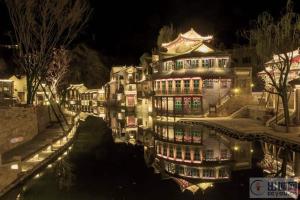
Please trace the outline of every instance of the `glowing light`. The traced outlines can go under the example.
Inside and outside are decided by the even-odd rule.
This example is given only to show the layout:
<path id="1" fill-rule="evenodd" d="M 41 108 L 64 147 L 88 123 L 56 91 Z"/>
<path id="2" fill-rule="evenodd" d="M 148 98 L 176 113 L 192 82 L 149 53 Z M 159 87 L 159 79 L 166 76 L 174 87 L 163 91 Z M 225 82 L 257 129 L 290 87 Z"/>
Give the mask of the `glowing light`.
<path id="1" fill-rule="evenodd" d="M 52 164 L 50 164 L 46 167 L 48 168 L 52 168 Z"/>
<path id="2" fill-rule="evenodd" d="M 233 92 L 236 94 L 238 94 L 240 91 L 240 89 L 238 88 L 234 88 Z"/>
<path id="3" fill-rule="evenodd" d="M 13 170 L 18 170 L 19 168 L 18 164 L 13 164 L 9 167 Z"/>
<path id="4" fill-rule="evenodd" d="M 252 88 L 255 86 L 252 82 L 251 85 Z"/>
<path id="5" fill-rule="evenodd" d="M 36 179 L 40 177 L 40 174 L 36 174 L 34 178 Z"/>
<path id="6" fill-rule="evenodd" d="M 239 147 L 238 146 L 234 146 L 233 150 L 234 149 L 236 151 L 240 150 L 239 149 Z"/>
<path id="7" fill-rule="evenodd" d="M 252 153 L 255 151 L 252 149 L 249 151 Z"/>

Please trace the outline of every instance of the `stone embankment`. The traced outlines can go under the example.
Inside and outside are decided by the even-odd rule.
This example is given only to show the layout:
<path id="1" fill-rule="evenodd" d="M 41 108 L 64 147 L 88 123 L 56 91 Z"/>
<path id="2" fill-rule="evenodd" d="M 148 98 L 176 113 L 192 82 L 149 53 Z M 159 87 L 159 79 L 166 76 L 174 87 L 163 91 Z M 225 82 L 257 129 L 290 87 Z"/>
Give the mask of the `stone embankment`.
<path id="1" fill-rule="evenodd" d="M 287 133 L 285 132 L 275 131 L 271 128 L 263 125 L 259 121 L 247 118 L 236 118 L 236 119 L 228 117 L 216 117 L 218 118 L 188 119 L 187 118 L 178 120 L 179 123 L 183 123 L 188 124 L 195 126 L 205 126 L 215 130 L 222 134 L 228 135 L 228 136 L 242 140 L 250 140 L 248 141 L 257 140 L 261 140 L 268 143 L 286 147 L 292 150 L 300 152 L 300 132 L 293 132 Z"/>
<path id="2" fill-rule="evenodd" d="M 76 135 L 76 131 L 79 123 L 79 117 L 73 113 L 69 113 L 68 119 L 70 125 L 67 130 L 67 132 L 63 132 L 61 128 L 56 124 L 52 126 L 47 128 L 41 133 L 35 136 L 29 141 L 3 154 L 3 162 L 0 166 L 0 198 L 9 191 L 29 178 L 33 176 L 37 173 L 43 168 L 47 166 L 50 162 L 56 159 L 60 159 L 59 155 L 61 155 L 70 148 Z"/>

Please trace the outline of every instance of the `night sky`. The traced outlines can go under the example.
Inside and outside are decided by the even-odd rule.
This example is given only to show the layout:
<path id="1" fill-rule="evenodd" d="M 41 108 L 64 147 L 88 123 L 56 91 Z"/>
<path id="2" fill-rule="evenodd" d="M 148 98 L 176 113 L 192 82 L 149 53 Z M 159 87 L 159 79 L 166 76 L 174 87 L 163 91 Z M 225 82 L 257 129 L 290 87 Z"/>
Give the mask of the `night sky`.
<path id="1" fill-rule="evenodd" d="M 201 34 L 214 34 L 216 42 L 223 42 L 229 48 L 235 43 L 241 43 L 242 41 L 236 34 L 238 30 L 246 29 L 250 20 L 256 19 L 258 15 L 264 11 L 271 12 L 274 16 L 278 16 L 286 4 L 286 0 L 240 0 L 236 1 L 230 0 L 142 0 L 138 1 L 134 0 L 108 0 L 104 1 L 100 0 L 91 0 L 91 5 L 93 9 L 93 13 L 87 27 L 81 34 L 80 38 L 98 50 L 107 57 L 111 58 L 110 64 L 138 64 L 140 56 L 145 52 L 151 53 L 151 49 L 156 46 L 156 39 L 160 28 L 164 25 L 172 24 L 181 32 L 187 31 L 192 27 Z M 3 38 L 4 33 L 9 29 L 9 22 L 5 6 L 1 2 L 1 9 L 0 30 Z M 294 3 L 295 11 L 300 12 L 300 1 Z"/>

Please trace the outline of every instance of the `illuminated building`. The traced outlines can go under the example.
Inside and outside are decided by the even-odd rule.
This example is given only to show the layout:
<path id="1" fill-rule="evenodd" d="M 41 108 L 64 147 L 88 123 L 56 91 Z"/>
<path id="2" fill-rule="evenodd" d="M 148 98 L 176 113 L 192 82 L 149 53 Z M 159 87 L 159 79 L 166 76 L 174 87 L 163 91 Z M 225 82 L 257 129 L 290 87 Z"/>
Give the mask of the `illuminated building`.
<path id="1" fill-rule="evenodd" d="M 69 110 L 76 111 L 80 111 L 81 107 L 81 94 L 88 90 L 87 89 L 84 85 L 85 84 L 71 84 L 67 89 L 67 98 L 66 96 L 67 103 L 66 107 L 67 106 Z"/>
<path id="2" fill-rule="evenodd" d="M 8 79 L 4 77 L 1 77 L 0 82 L 0 105 L 4 105 L 11 104 L 13 100 L 14 88 L 14 83 L 13 81 Z"/>
<path id="3" fill-rule="evenodd" d="M 154 166 L 158 167 L 164 173 L 176 179 L 182 179 L 195 184 L 208 181 L 210 182 L 223 181 L 229 180 L 231 175 L 231 170 L 249 169 L 251 166 L 251 142 L 239 141 L 222 135 L 214 130 L 201 125 L 193 126 L 177 123 L 168 123 L 158 122 L 154 125 L 155 139 L 155 161 Z M 189 183 L 186 187 L 192 186 Z"/>
<path id="4" fill-rule="evenodd" d="M 94 109 L 95 107 L 103 105 L 105 101 L 105 92 L 104 88 L 100 88 L 102 89 L 89 89 L 82 93 L 81 94 L 81 110 L 83 111 L 87 111 L 91 109 Z"/>
<path id="5" fill-rule="evenodd" d="M 297 50 L 287 53 L 291 62 L 290 72 L 289 73 L 287 77 L 287 83 L 300 77 L 300 53 L 298 48 Z M 278 55 L 274 55 L 272 59 L 266 63 L 265 64 L 266 70 L 272 74 L 273 78 L 277 81 L 278 81 L 280 76 L 279 65 L 284 60 L 280 60 L 279 56 Z M 278 96 L 276 94 L 266 93 L 262 93 L 264 94 L 260 97 L 266 101 L 266 107 L 269 108 L 276 109 Z M 265 71 L 262 71 L 257 74 L 265 81 L 265 85 L 266 89 L 270 90 L 274 90 L 270 84 L 271 84 L 271 80 Z M 292 110 L 294 107 L 294 93 L 292 92 L 289 99 L 290 99 L 289 105 Z M 281 106 L 279 102 L 280 108 Z"/>
<path id="6" fill-rule="evenodd" d="M 138 79 L 137 76 L 137 72 L 136 67 L 130 66 L 115 66 L 114 68 L 113 66 L 110 75 L 110 81 L 106 85 L 108 104 L 123 107 L 127 108 L 125 109 L 133 110 L 137 102 L 137 85 L 136 83 Z"/>
<path id="7" fill-rule="evenodd" d="M 239 88 L 240 93 L 247 94 L 251 93 L 251 88 L 250 86 L 252 78 L 251 73 L 251 68 L 244 67 L 242 68 L 238 67 L 232 68 L 230 64 L 231 62 L 231 56 L 226 52 L 221 51 L 214 48 L 211 43 L 213 36 L 201 36 L 192 29 L 183 34 L 179 34 L 177 38 L 171 42 L 162 44 L 162 49 L 157 55 L 153 54 L 153 63 L 152 61 L 153 73 L 152 78 L 153 80 L 155 96 L 154 97 L 154 106 L 155 110 L 158 115 L 204 115 L 212 106 L 216 106 L 230 97 L 232 88 Z"/>

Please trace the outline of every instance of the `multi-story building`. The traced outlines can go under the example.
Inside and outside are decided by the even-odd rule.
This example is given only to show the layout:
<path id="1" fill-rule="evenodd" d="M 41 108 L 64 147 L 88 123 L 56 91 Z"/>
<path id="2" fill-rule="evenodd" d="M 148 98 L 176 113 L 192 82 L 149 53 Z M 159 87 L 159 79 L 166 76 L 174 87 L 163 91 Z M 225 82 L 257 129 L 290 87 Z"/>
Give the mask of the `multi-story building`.
<path id="1" fill-rule="evenodd" d="M 251 146 L 251 142 L 241 141 L 226 137 L 215 131 L 204 126 L 196 126 L 194 127 L 179 123 L 156 122 L 154 126 L 155 138 L 155 159 L 154 166 L 159 169 L 159 171 L 178 180 L 184 180 L 188 183 L 199 183 L 207 181 L 210 182 L 223 181 L 230 180 L 232 170 L 249 169 L 251 166 Z M 189 184 L 184 187 L 190 186 Z"/>
<path id="2" fill-rule="evenodd" d="M 14 86 L 14 82 L 6 77 L 2 76 L 0 79 L 0 105 L 11 105 L 13 104 Z"/>
<path id="3" fill-rule="evenodd" d="M 275 89 L 271 87 L 272 83 L 270 78 L 267 74 L 266 72 L 267 70 L 271 74 L 273 79 L 277 81 L 277 85 L 278 84 L 280 77 L 279 64 L 284 61 L 283 60 L 279 58 L 281 57 L 278 55 L 274 55 L 272 59 L 266 63 L 265 64 L 265 69 L 266 71 L 262 71 L 257 74 L 264 80 L 266 89 L 269 91 Z M 290 71 L 287 77 L 287 83 L 300 77 L 300 50 L 298 49 L 287 53 L 289 57 L 291 64 Z M 276 109 L 278 104 L 279 109 L 282 109 L 282 105 L 281 102 L 278 103 L 278 95 L 266 92 L 264 93 L 263 93 L 262 97 L 265 101 L 267 107 L 272 109 Z M 290 96 L 289 101 L 289 105 L 290 109 L 294 109 L 294 93 L 293 90 Z"/>
<path id="4" fill-rule="evenodd" d="M 236 92 L 248 94 L 251 93 L 251 68 L 232 68 L 230 64 L 231 60 L 230 54 L 216 49 L 210 44 L 214 36 L 202 36 L 192 29 L 183 34 L 179 34 L 177 38 L 171 42 L 162 44 L 162 50 L 157 55 L 153 55 L 153 63 L 152 61 L 153 73 L 152 78 L 153 80 L 155 96 L 154 97 L 154 105 L 156 113 L 162 115 L 166 114 L 181 115 L 202 115 L 206 113 L 210 107 L 219 104 L 228 97 L 234 88 Z"/>
<path id="5" fill-rule="evenodd" d="M 152 113 L 152 103 L 153 89 L 152 78 L 151 80 L 152 69 L 150 65 L 151 61 L 151 57 L 145 57 L 143 61 L 137 69 L 138 76 L 137 85 L 137 99 L 138 97 L 137 107 L 141 112 Z"/>
<path id="6" fill-rule="evenodd" d="M 137 85 L 138 75 L 136 67 L 132 66 L 115 66 L 114 68 L 113 66 L 110 75 L 110 81 L 106 85 L 107 96 L 109 105 L 116 105 L 121 107 L 125 107 L 127 109 L 134 109 L 135 106 L 137 102 Z"/>
<path id="7" fill-rule="evenodd" d="M 81 109 L 81 94 L 88 90 L 87 89 L 84 85 L 85 84 L 71 84 L 67 89 L 67 94 L 66 99 L 67 103 L 66 108 L 67 106 L 69 110 L 76 111 L 80 111 Z"/>

